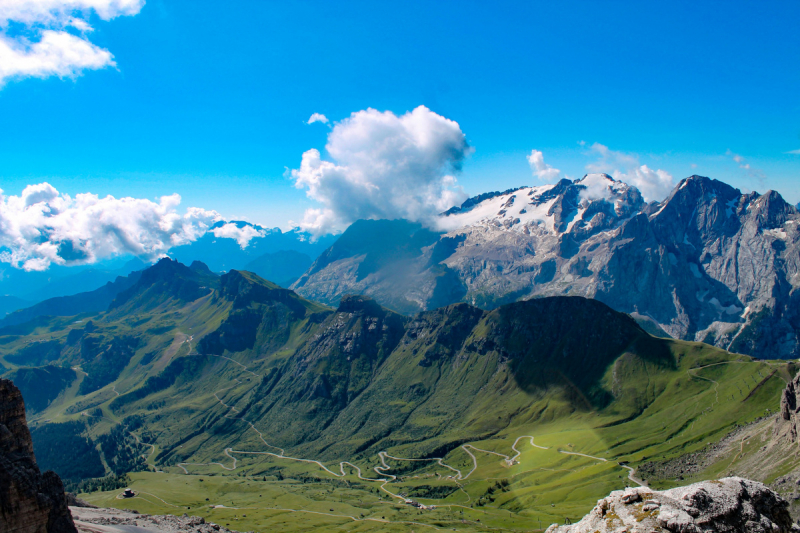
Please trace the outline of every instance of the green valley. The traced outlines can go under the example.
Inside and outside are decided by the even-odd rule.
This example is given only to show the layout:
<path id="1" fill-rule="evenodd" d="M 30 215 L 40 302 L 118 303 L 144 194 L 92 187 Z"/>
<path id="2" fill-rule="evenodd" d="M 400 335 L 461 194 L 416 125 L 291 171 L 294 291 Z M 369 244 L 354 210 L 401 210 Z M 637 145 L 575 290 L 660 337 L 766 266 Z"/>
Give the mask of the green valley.
<path id="1" fill-rule="evenodd" d="M 798 369 L 787 361 L 760 361 L 699 343 L 653 337 L 631 318 L 598 301 L 575 297 L 551 297 L 507 304 L 489 312 L 461 303 L 407 317 L 386 309 L 364 296 L 346 296 L 336 310 L 307 300 L 252 273 L 235 271 L 217 277 L 200 262 L 187 266 L 165 259 L 147 270 L 113 300 L 106 311 L 67 317 L 43 317 L 0 329 L 0 362 L 11 376 L 34 376 L 47 386 L 24 389 L 38 459 L 43 468 L 54 468 L 77 489 L 83 479 L 128 473 L 135 498 L 119 499 L 119 489 L 81 494 L 91 503 L 152 513 L 195 514 L 237 530 L 302 531 L 320 527 L 336 531 L 400 531 L 436 529 L 524 531 L 579 518 L 610 491 L 632 485 L 671 486 L 680 481 L 670 466 L 691 454 L 706 454 L 703 465 L 683 469 L 686 480 L 738 471 L 731 455 L 705 453 L 736 431 L 759 431 L 779 409 L 780 393 Z M 749 474 L 770 483 L 800 465 L 795 456 Z M 71 457 L 58 447 L 60 436 L 97 451 Z"/>

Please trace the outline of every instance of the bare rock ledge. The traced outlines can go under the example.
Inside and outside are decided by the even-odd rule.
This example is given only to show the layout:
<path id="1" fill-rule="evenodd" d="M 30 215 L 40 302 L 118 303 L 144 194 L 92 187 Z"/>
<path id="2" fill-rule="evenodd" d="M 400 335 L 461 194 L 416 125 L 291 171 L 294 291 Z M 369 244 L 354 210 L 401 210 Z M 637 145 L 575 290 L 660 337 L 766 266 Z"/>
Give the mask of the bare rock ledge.
<path id="1" fill-rule="evenodd" d="M 666 532 L 677 533 L 779 533 L 800 532 L 800 528 L 793 524 L 788 509 L 788 503 L 764 484 L 736 477 L 730 477 L 718 480 L 706 481 L 664 491 L 655 491 L 646 487 L 629 488 L 624 491 L 614 491 L 609 496 L 598 501 L 597 505 L 581 520 L 575 524 L 560 526 L 552 524 L 545 533 L 642 533 Z"/>

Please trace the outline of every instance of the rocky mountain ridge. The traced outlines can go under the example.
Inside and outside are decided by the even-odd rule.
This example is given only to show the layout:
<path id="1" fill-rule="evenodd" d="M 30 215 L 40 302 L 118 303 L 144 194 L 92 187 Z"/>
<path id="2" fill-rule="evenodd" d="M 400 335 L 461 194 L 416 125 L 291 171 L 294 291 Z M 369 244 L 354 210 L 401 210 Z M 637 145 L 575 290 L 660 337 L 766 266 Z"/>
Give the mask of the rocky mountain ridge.
<path id="1" fill-rule="evenodd" d="M 26 423 L 24 402 L 20 392 L 10 380 L 0 379 L 0 531 L 12 533 L 72 533 L 76 532 L 68 507 L 62 483 L 58 476 L 50 470 L 41 475 L 35 459 L 31 437 Z"/>
<path id="2" fill-rule="evenodd" d="M 346 293 L 367 294 L 393 310 L 409 314 L 460 301 L 490 309 L 511 301 L 565 294 L 596 298 L 675 338 L 704 341 L 732 351 L 768 358 L 796 358 L 800 354 L 800 213 L 776 192 L 746 194 L 722 182 L 695 175 L 681 181 L 664 202 L 646 204 L 636 188 L 600 174 L 590 174 L 578 181 L 562 180 L 553 186 L 525 187 L 470 200 L 440 216 L 437 231 L 403 221 L 358 221 L 291 287 L 305 297 L 333 305 Z"/>
<path id="3" fill-rule="evenodd" d="M 425 475 L 445 474 L 472 481 L 464 486 L 472 500 L 516 510 L 536 508 L 552 514 L 549 501 L 535 500 L 540 490 L 549 494 L 575 482 L 551 478 L 548 470 L 573 450 L 596 468 L 604 486 L 591 481 L 579 511 L 559 510 L 555 517 L 582 515 L 597 499 L 631 479 L 621 465 L 694 450 L 729 433 L 734 424 L 749 422 L 774 406 L 788 376 L 787 365 L 758 362 L 702 344 L 650 337 L 633 319 L 596 299 L 562 296 L 509 303 L 489 311 L 461 302 L 408 317 L 392 311 L 365 296 L 343 296 L 337 309 L 315 303 L 248 272 L 233 271 L 218 277 L 199 263 L 187 266 L 165 259 L 145 272 L 108 310 L 79 321 L 72 317 L 53 318 L 26 334 L 4 336 L 0 360 L 20 377 L 47 363 L 72 371 L 79 382 L 37 399 L 44 410 L 35 413 L 36 459 L 75 483 L 110 472 L 162 470 L 169 475 L 239 473 L 256 466 L 258 476 L 299 476 L 304 479 L 340 478 L 342 464 L 367 473 L 387 460 L 398 479 L 385 487 L 391 494 L 417 488 L 409 469 Z M 549 460 L 536 485 L 509 473 L 509 491 L 493 495 L 481 477 L 500 458 L 520 453 L 530 460 Z M 404 465 L 381 453 L 397 458 L 427 459 Z M 380 256 L 365 269 L 382 265 Z M 407 250 L 417 245 L 412 233 Z M 524 437 L 536 434 L 536 444 Z M 260 462 L 264 453 L 275 458 Z"/>

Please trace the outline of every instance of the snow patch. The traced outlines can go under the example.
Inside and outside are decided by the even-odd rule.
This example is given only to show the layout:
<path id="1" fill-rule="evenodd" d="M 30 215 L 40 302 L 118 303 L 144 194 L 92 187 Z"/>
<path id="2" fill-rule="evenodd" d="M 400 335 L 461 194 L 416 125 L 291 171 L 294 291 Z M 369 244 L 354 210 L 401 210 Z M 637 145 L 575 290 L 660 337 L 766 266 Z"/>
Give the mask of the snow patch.
<path id="1" fill-rule="evenodd" d="M 787 235 L 784 229 L 766 229 L 762 231 L 765 235 L 769 235 L 775 238 L 783 240 L 787 240 Z"/>
<path id="2" fill-rule="evenodd" d="M 667 202 L 665 201 L 657 212 L 653 213 L 649 218 L 653 218 L 657 216 L 664 210 L 667 205 Z"/>
<path id="3" fill-rule="evenodd" d="M 574 215 L 572 219 L 568 224 L 566 229 L 566 233 L 570 233 L 574 225 L 579 221 L 583 220 L 583 216 L 587 209 L 586 205 L 578 208 L 577 212 Z"/>
<path id="4" fill-rule="evenodd" d="M 552 216 L 548 216 L 548 212 L 557 199 L 557 196 L 536 206 L 535 201 L 556 186 L 551 184 L 533 187 L 525 187 L 511 193 L 487 199 L 465 212 L 438 218 L 437 227 L 445 232 L 470 226 L 504 226 L 503 220 L 513 221 L 519 219 L 517 223 L 513 224 L 514 227 L 543 223 L 549 232 L 555 231 Z M 516 195 L 515 202 L 510 200 Z"/>
<path id="5" fill-rule="evenodd" d="M 716 311 L 721 314 L 736 315 L 740 314 L 743 309 L 733 304 L 727 306 L 723 306 L 716 297 L 712 297 L 708 303 L 715 308 Z"/>

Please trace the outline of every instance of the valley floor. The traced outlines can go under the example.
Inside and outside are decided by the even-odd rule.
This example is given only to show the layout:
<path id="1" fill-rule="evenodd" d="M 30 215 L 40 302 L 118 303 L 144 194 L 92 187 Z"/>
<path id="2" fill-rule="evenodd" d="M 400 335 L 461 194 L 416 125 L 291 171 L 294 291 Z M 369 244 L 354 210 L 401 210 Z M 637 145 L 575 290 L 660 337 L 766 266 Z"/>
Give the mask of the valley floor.
<path id="1" fill-rule="evenodd" d="M 275 453 L 226 450 L 230 462 L 164 467 L 171 472 L 147 472 L 131 474 L 134 498 L 121 499 L 120 490 L 81 496 L 94 505 L 134 509 L 145 514 L 189 513 L 236 530 L 281 531 L 302 531 L 320 528 L 343 531 L 433 529 L 528 531 L 579 518 L 597 497 L 636 481 L 632 468 L 604 458 L 583 453 L 572 443 L 558 441 L 565 438 L 579 442 L 588 436 L 575 431 L 545 435 L 548 446 L 538 444 L 532 436 L 520 436 L 509 442 L 498 440 L 477 445 L 465 444 L 444 459 L 404 459 L 380 452 L 374 478 L 364 476 L 360 467 L 346 462 L 338 463 L 338 473 L 321 462 L 294 459 Z M 385 474 L 409 461 L 428 463 L 406 475 Z M 277 462 L 282 467 L 280 478 L 258 474 L 274 467 Z"/>
<path id="2" fill-rule="evenodd" d="M 411 530 L 512 531 L 544 530 L 552 523 L 564 524 L 582 517 L 600 497 L 629 485 L 644 484 L 627 461 L 642 462 L 647 448 L 677 451 L 697 444 L 697 436 L 717 432 L 714 410 L 731 407 L 725 400 L 735 396 L 746 405 L 753 394 L 735 388 L 737 381 L 753 374 L 765 381 L 776 378 L 770 389 L 782 385 L 769 362 L 734 361 L 695 366 L 683 374 L 703 390 L 704 401 L 695 398 L 675 420 L 682 426 L 677 432 L 670 430 L 665 419 L 654 420 L 653 435 L 638 435 L 642 442 L 632 441 L 624 428 L 604 428 L 596 415 L 574 416 L 558 422 L 518 428 L 520 434 L 499 436 L 493 440 L 463 444 L 443 457 L 415 458 L 381 452 L 357 465 L 346 460 L 335 462 L 293 456 L 267 442 L 261 432 L 225 400 L 228 390 L 244 383 L 238 379 L 228 388 L 219 389 L 212 395 L 221 407 L 228 410 L 227 417 L 246 425 L 250 438 L 228 442 L 213 461 L 157 465 L 151 462 L 157 448 L 151 446 L 146 457 L 153 471 L 131 474 L 134 498 L 120 499 L 121 490 L 80 496 L 96 506 L 131 509 L 150 514 L 190 514 L 239 531 L 407 531 Z M 243 375 L 250 371 L 246 366 L 230 359 Z M 752 393 L 762 388 L 753 376 Z M 656 434 L 673 434 L 670 439 L 655 438 Z M 219 453 L 208 449 L 205 456 Z"/>

